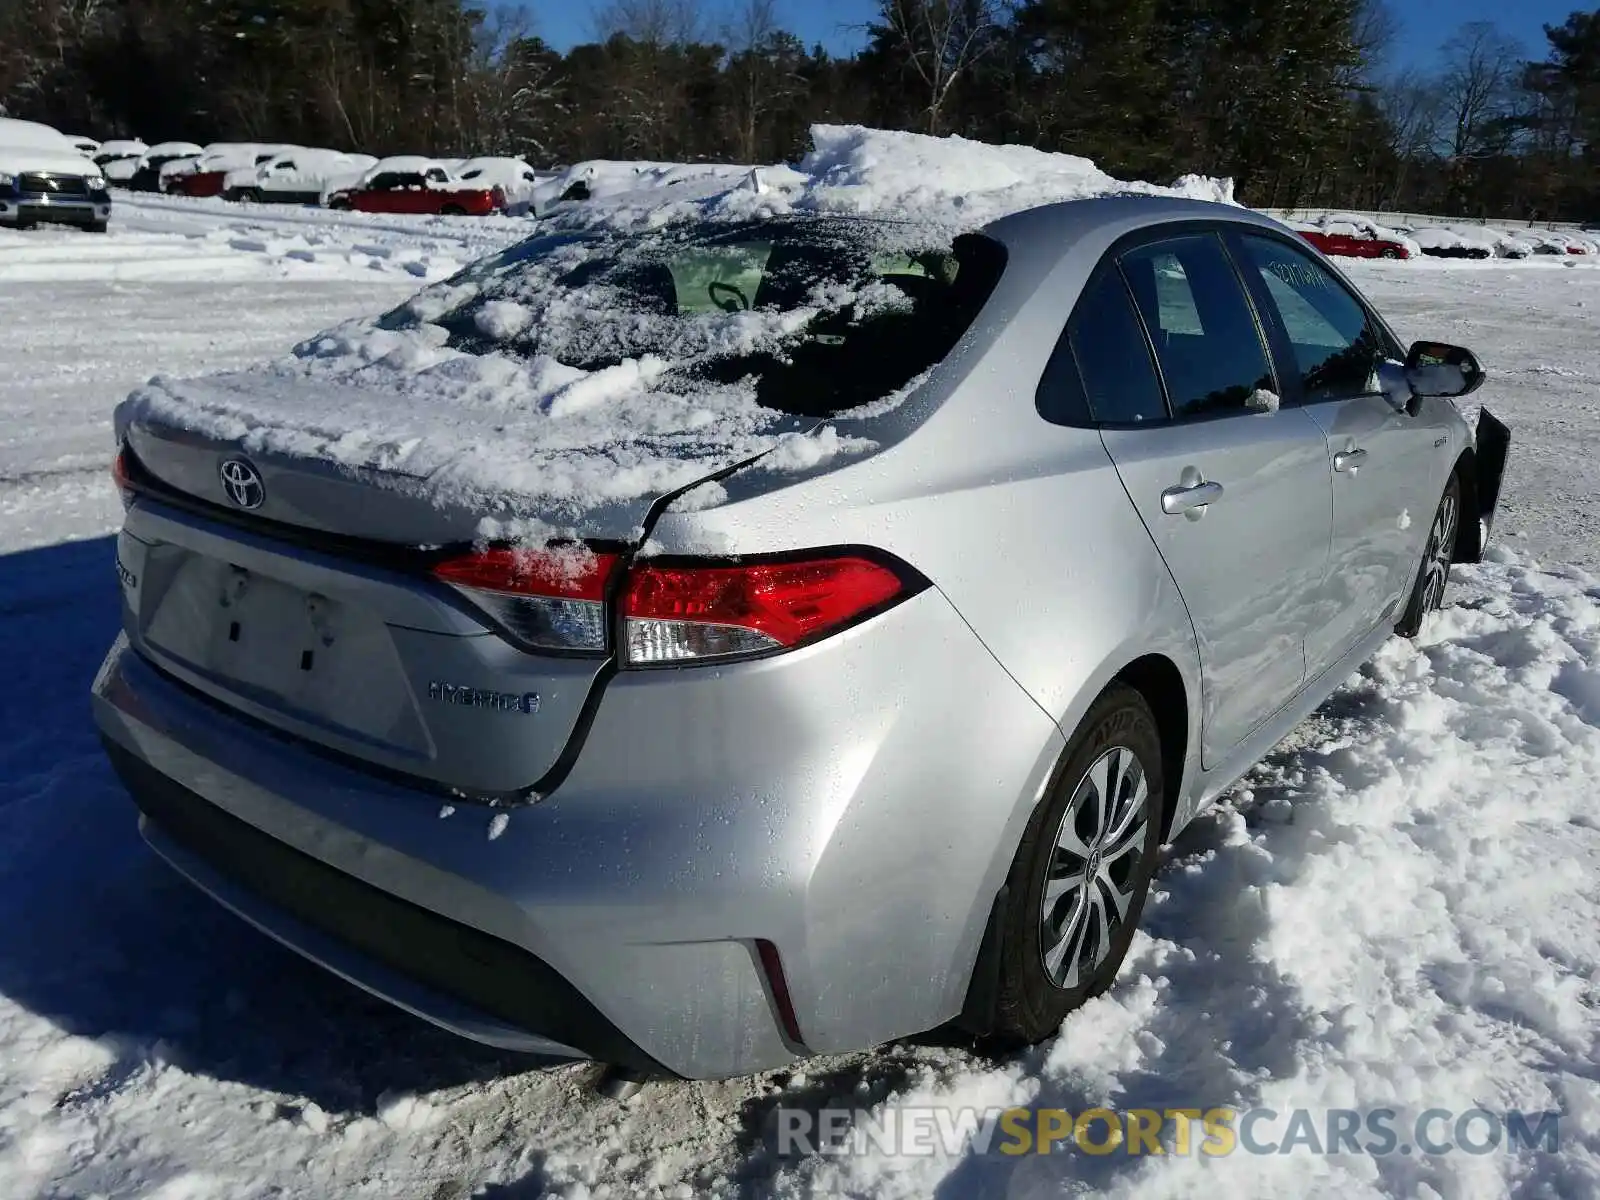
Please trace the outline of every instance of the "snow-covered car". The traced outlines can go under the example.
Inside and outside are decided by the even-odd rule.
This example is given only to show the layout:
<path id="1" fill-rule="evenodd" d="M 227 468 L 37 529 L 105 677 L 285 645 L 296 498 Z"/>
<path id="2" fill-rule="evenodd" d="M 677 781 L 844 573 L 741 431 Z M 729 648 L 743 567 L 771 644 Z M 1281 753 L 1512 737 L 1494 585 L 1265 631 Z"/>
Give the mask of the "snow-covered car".
<path id="1" fill-rule="evenodd" d="M 1493 245 L 1480 237 L 1469 237 L 1452 228 L 1437 226 L 1427 226 L 1411 230 L 1410 236 L 1420 247 L 1423 254 L 1434 257 L 1480 259 L 1494 258 L 1495 251 Z"/>
<path id="2" fill-rule="evenodd" d="M 686 164 L 601 160 L 592 160 L 579 163 L 541 180 L 535 185 L 531 201 L 535 213 L 542 216 L 558 211 L 564 206 L 614 200 L 620 197 L 637 197 L 660 188 L 673 188 L 685 193 L 692 191 L 715 191 L 735 186 L 755 169 L 749 166 L 713 163 Z"/>
<path id="3" fill-rule="evenodd" d="M 101 144 L 98 140 L 82 135 L 64 135 L 65 139 L 81 154 L 93 160 L 99 152 Z"/>
<path id="4" fill-rule="evenodd" d="M 29 228 L 39 223 L 70 224 L 91 232 L 104 232 L 111 213 L 111 200 L 105 179 L 97 166 L 64 142 L 54 145 L 0 145 L 0 227 Z"/>
<path id="5" fill-rule="evenodd" d="M 453 176 L 447 161 L 419 156 L 392 156 L 378 161 L 353 184 L 327 192 L 324 201 L 327 207 L 377 213 L 456 216 L 484 216 L 500 211 L 505 205 L 505 193 L 497 186 L 465 182 Z"/>
<path id="6" fill-rule="evenodd" d="M 521 159 L 506 157 L 480 157 L 464 160 L 451 166 L 453 174 L 463 183 L 473 186 L 499 188 L 505 198 L 503 209 L 509 215 L 520 216 L 528 214 L 532 210 L 535 191 L 544 177 L 530 165 Z"/>
<path id="7" fill-rule="evenodd" d="M 1362 258 L 1409 259 L 1421 252 L 1416 242 L 1404 234 L 1367 222 L 1327 220 L 1316 224 L 1296 227 L 1302 237 L 1326 254 Z"/>
<path id="8" fill-rule="evenodd" d="M 742 195 L 652 229 L 572 218 L 434 286 L 379 319 L 340 325 L 265 368 L 197 379 L 156 378 L 117 408 L 117 478 L 128 504 L 116 562 L 123 628 L 93 683 L 93 713 L 153 849 L 230 908 L 301 953 L 440 1026 L 496 1045 L 697 1078 L 743 1075 L 949 1025 L 1011 1045 L 1051 1037 L 1074 1007 L 1109 988 L 1132 942 L 1162 846 L 1387 642 L 1441 605 L 1452 563 L 1479 559 L 1508 443 L 1491 416 L 1473 433 L 1454 403 L 1484 380 L 1469 351 L 1429 341 L 1405 347 L 1363 295 L 1285 227 L 1247 209 L 1152 194 L 1040 203 L 977 219 L 965 181 L 996 160 L 1036 171 L 1006 175 L 1012 197 L 1050 156 L 1004 147 L 958 180 L 966 226 L 795 207 L 779 214 Z M 930 138 L 896 178 L 928 194 Z"/>
<path id="9" fill-rule="evenodd" d="M 1539 240 L 1530 230 L 1490 227 L 1485 230 L 1494 240 L 1496 254 L 1500 257 L 1518 260 L 1528 258 L 1535 252 Z"/>
<path id="10" fill-rule="evenodd" d="M 196 159 L 205 152 L 203 147 L 195 143 L 176 141 L 153 144 L 141 155 L 136 168 L 127 178 L 125 186 L 135 191 L 160 192 L 163 172 L 178 169 L 187 161 Z"/>
<path id="11" fill-rule="evenodd" d="M 1534 253 L 1549 255 L 1579 255 L 1583 256 L 1600 253 L 1600 245 L 1581 235 L 1562 231 L 1539 231 L 1539 241 L 1535 248 Z"/>
<path id="12" fill-rule="evenodd" d="M 287 148 L 280 144 L 234 143 L 214 143 L 196 158 L 176 160 L 161 173 L 161 188 L 164 192 L 195 197 L 221 196 L 228 175 L 238 169 L 258 166 L 267 162 Z"/>
<path id="13" fill-rule="evenodd" d="M 137 139 L 111 139 L 102 143 L 93 160 L 102 170 L 107 179 L 114 184 L 126 184 L 137 170 L 140 162 L 149 148 L 145 143 Z"/>
<path id="14" fill-rule="evenodd" d="M 221 194 L 228 200 L 254 202 L 317 205 L 331 184 L 337 189 L 347 187 L 378 163 L 375 157 L 323 149 L 297 147 L 284 150 L 261 163 L 231 171 L 225 177 Z"/>

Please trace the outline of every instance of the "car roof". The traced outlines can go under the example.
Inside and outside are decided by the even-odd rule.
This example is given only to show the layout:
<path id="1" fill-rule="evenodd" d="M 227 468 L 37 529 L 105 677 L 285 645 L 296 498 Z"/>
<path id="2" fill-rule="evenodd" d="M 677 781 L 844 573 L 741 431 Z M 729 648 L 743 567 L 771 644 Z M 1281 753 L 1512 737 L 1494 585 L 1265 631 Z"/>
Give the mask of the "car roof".
<path id="1" fill-rule="evenodd" d="M 1043 251 L 1094 235 L 1098 237 L 1113 232 L 1106 244 L 1141 228 L 1190 221 L 1220 221 L 1255 226 L 1291 234 L 1295 231 L 1276 219 L 1236 205 L 1171 196 L 1127 194 L 1064 201 L 1031 208 L 996 219 L 984 227 L 985 231 L 1008 243 L 1028 244 L 1031 251 Z"/>

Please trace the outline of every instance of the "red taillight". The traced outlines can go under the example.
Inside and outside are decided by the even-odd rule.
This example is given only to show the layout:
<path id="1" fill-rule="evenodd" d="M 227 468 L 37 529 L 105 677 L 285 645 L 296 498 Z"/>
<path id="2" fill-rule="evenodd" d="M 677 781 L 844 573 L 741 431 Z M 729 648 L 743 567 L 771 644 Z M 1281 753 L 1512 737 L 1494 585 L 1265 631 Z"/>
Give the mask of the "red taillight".
<path id="1" fill-rule="evenodd" d="M 761 965 L 770 986 L 772 999 L 787 1039 L 795 1045 L 803 1045 L 797 1015 L 777 947 L 768 939 L 756 939 L 755 944 Z"/>
<path id="2" fill-rule="evenodd" d="M 127 451 L 125 447 L 120 448 L 112 463 L 111 471 L 113 480 L 119 491 L 125 509 L 132 500 L 134 490 L 127 464 Z"/>
<path id="3" fill-rule="evenodd" d="M 795 561 L 707 566 L 637 566 L 630 572 L 622 603 L 625 636 L 624 657 L 628 665 L 646 665 L 730 657 L 788 648 L 836 630 L 900 596 L 907 586 L 892 568 L 864 557 L 845 555 Z"/>
<path id="4" fill-rule="evenodd" d="M 491 549 L 440 562 L 433 567 L 433 575 L 455 587 L 496 619 L 516 640 L 535 648 L 592 652 L 603 652 L 607 646 L 604 598 L 606 585 L 617 560 L 615 555 L 593 552 L 580 546 L 543 550 Z"/>

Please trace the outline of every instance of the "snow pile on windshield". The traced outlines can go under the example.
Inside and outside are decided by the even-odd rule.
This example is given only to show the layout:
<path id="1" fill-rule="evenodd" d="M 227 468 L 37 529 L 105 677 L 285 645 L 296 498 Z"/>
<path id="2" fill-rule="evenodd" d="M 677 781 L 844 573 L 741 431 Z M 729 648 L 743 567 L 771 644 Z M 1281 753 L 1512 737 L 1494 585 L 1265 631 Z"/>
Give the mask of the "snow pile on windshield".
<path id="1" fill-rule="evenodd" d="M 807 472 L 874 448 L 866 430 L 835 427 L 842 410 L 866 406 L 875 413 L 936 364 L 974 317 L 1001 269 L 960 234 L 1010 212 L 1054 201 L 1134 191 L 1231 201 L 1229 181 L 1189 179 L 1170 189 L 1117 181 L 1085 159 L 1028 149 L 846 127 L 819 126 L 813 152 L 797 170 L 750 170 L 738 182 L 713 169 L 633 171 L 632 180 L 659 184 L 564 207 L 537 236 L 436 285 L 381 319 L 354 323 L 301 344 L 292 357 L 253 372 L 184 382 L 158 378 L 129 398 L 120 422 L 147 419 L 267 451 L 386 471 L 388 486 L 410 489 L 439 504 L 471 504 L 506 519 L 580 530 L 594 507 L 650 500 L 749 458 L 766 456 L 761 469 Z M 800 227 L 830 231 L 812 246 Z M 846 215 L 894 216 L 893 222 L 847 220 Z"/>

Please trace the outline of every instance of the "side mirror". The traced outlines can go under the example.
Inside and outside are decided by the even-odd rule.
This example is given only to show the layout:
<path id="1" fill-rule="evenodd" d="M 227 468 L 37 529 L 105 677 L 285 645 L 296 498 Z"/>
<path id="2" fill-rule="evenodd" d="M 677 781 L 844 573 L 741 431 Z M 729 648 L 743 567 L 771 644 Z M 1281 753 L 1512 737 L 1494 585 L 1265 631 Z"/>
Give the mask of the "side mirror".
<path id="1" fill-rule="evenodd" d="M 1457 398 L 1474 392 L 1484 382 L 1485 372 L 1473 353 L 1465 348 L 1443 343 L 1418 341 L 1411 346 L 1405 364 L 1405 376 L 1412 393 L 1419 397 L 1431 396 Z"/>

